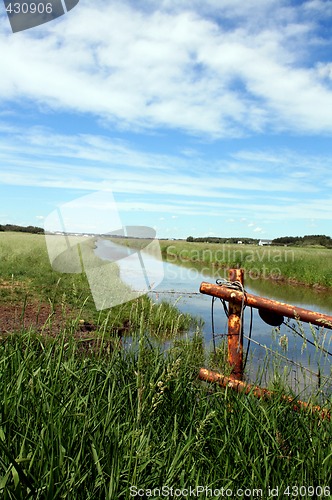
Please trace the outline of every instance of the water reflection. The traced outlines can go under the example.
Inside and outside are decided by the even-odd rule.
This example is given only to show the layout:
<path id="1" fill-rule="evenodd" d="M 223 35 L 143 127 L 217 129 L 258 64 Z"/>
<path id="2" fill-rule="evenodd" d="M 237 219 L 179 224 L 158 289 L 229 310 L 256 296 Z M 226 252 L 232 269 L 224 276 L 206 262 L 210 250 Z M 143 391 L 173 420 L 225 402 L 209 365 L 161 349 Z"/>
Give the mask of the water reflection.
<path id="1" fill-rule="evenodd" d="M 248 277 L 248 273 L 245 273 L 244 282 L 245 280 L 245 287 L 248 292 L 299 306 L 304 307 L 328 314 L 332 314 L 332 295 L 331 291 L 327 291 L 318 287 L 317 288 L 296 284 L 290 283 L 286 281 L 266 279 L 252 279 Z M 213 265 L 208 266 L 207 264 L 183 261 L 179 262 L 172 259 L 172 264 L 177 268 L 191 269 L 187 276 L 189 279 L 199 274 L 203 280 L 214 283 L 219 278 L 228 279 L 228 272 L 227 268 L 217 267 Z"/>
<path id="2" fill-rule="evenodd" d="M 285 371 L 288 381 L 297 393 L 304 385 L 321 383 L 325 395 L 331 393 L 331 379 L 325 378 L 331 375 L 331 357 L 306 342 L 300 335 L 304 336 L 312 341 L 316 340 L 327 350 L 332 352 L 332 339 L 331 330 L 325 330 L 305 324 L 298 325 L 295 320 L 289 320 L 285 318 L 285 323 L 279 328 L 273 328 L 262 321 L 257 310 L 253 309 L 253 318 L 252 341 L 250 345 L 250 352 L 247 373 L 251 380 L 256 380 L 262 367 L 266 364 L 271 368 L 277 369 L 281 373 Z M 181 266 L 174 263 L 164 262 L 165 277 L 162 283 L 157 288 L 161 296 L 174 303 L 176 297 L 176 304 L 182 311 L 201 316 L 204 321 L 203 331 L 206 344 L 212 345 L 211 297 L 199 294 L 199 288 L 202 281 L 214 283 L 218 277 L 227 279 L 228 273 L 226 269 L 218 269 L 188 262 Z M 245 278 L 245 289 L 250 293 L 332 315 L 332 298 L 329 292 L 324 292 L 301 286 L 267 280 L 250 280 Z M 214 306 L 214 323 L 218 344 L 227 332 L 227 318 L 220 300 L 216 300 Z M 251 321 L 248 307 L 244 315 L 244 332 L 247 337 Z M 249 342 L 245 337 L 244 344 L 245 351 L 248 347 Z M 280 355 L 278 357 L 263 346 L 276 352 Z M 266 378 L 269 370 L 262 370 Z M 179 293 L 174 294 L 166 293 L 171 290 Z M 298 365 L 303 366 L 307 370 L 301 370 Z M 289 363 L 286 358 L 294 361 Z M 262 383 L 266 382 L 265 378 Z"/>
<path id="3" fill-rule="evenodd" d="M 279 328 L 273 328 L 262 321 L 257 310 L 253 310 L 253 327 L 247 371 L 250 381 L 256 381 L 261 370 L 265 377 L 268 371 L 261 368 L 267 364 L 270 368 L 274 368 L 281 373 L 286 370 L 288 381 L 293 385 L 296 392 L 311 380 L 314 385 L 320 383 L 325 394 L 331 394 L 331 358 L 307 343 L 296 333 L 291 329 L 293 328 L 312 341 L 316 340 L 326 349 L 332 353 L 332 339 L 331 330 L 325 330 L 304 324 L 300 326 L 293 320 L 288 320 L 289 327 L 284 324 Z M 211 310 L 212 298 L 199 293 L 200 284 L 203 280 L 214 284 L 217 278 L 227 278 L 228 272 L 224 269 L 189 262 L 178 264 L 173 258 L 172 262 L 164 262 L 164 280 L 149 294 L 154 301 L 166 300 L 175 305 L 183 312 L 202 318 L 204 323 L 202 329 L 207 347 L 212 347 L 212 329 Z M 312 288 L 267 280 L 250 280 L 245 278 L 245 289 L 250 293 L 332 315 L 332 297 L 330 292 L 319 291 Z M 227 333 L 227 317 L 219 299 L 214 302 L 214 326 L 218 344 Z M 246 308 L 244 316 L 244 334 L 248 336 L 250 324 L 249 308 Z M 267 350 L 264 346 L 280 354 L 279 357 Z M 248 347 L 249 342 L 245 337 L 244 345 L 245 351 Z M 307 370 L 301 370 L 297 364 L 303 365 Z M 285 358 L 291 359 L 294 363 L 287 362 Z M 102 258 L 106 258 L 104 252 Z M 266 383 L 265 379 L 260 383 Z"/>
<path id="4" fill-rule="evenodd" d="M 297 285 L 285 282 L 268 280 L 254 280 L 246 279 L 245 286 L 249 288 L 259 295 L 299 306 L 328 314 L 332 314 L 332 293 L 317 288 L 316 289 L 301 285 Z"/>

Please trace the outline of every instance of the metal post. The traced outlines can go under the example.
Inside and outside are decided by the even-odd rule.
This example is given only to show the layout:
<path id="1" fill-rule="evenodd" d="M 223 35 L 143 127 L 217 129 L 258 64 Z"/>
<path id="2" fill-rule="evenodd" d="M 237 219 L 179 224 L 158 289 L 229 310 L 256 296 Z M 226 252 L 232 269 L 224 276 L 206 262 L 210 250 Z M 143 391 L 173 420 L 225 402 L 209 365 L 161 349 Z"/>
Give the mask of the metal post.
<path id="1" fill-rule="evenodd" d="M 232 299 L 232 293 L 229 302 L 228 332 L 228 361 L 232 369 L 230 377 L 235 380 L 242 380 L 243 376 L 243 354 L 242 321 L 242 304 Z M 233 282 L 238 281 L 243 285 L 243 277 L 244 273 L 242 269 L 229 269 L 229 281 Z"/>

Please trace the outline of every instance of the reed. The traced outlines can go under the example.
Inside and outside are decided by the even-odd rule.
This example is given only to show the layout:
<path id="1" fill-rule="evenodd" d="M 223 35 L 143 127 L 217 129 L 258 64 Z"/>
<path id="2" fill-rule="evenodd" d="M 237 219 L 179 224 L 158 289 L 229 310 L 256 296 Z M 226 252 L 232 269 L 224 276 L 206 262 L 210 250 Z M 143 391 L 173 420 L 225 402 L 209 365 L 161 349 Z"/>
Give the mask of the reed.
<path id="1" fill-rule="evenodd" d="M 199 368 L 209 363 L 224 364 L 224 353 L 222 345 L 215 356 L 209 361 L 199 330 L 179 338 L 179 333 L 189 328 L 190 319 L 165 303 L 152 303 L 147 296 L 100 313 L 95 312 L 84 275 L 59 275 L 49 267 L 43 236 L 5 234 L 0 240 L 1 304 L 17 303 L 22 305 L 22 317 L 32 299 L 49 302 L 53 309 L 69 307 L 72 314 L 55 338 L 46 334 L 47 324 L 40 334 L 35 328 L 21 327 L 17 333 L 3 335 L 0 341 L 0 494 L 3 499 L 89 499 L 172 498 L 171 491 L 184 492 L 191 488 L 198 498 L 213 497 L 216 489 L 236 493 L 239 488 L 252 491 L 251 498 L 269 498 L 271 488 L 279 488 L 280 498 L 294 493 L 293 487 L 302 487 L 301 497 L 330 497 L 331 447 L 332 423 L 308 411 L 293 412 L 292 407 L 281 397 L 289 391 L 280 377 L 273 379 L 274 396 L 267 401 L 257 400 L 251 395 L 239 394 L 200 382 L 197 377 Z M 96 328 L 89 339 L 77 337 L 77 326 L 84 320 L 93 321 Z M 124 320 L 129 330 L 128 343 L 121 350 L 114 339 L 114 333 L 124 326 Z M 173 339 L 165 345 L 155 341 L 166 336 Z M 331 411 L 332 401 L 327 399 L 324 406 Z"/>
<path id="2" fill-rule="evenodd" d="M 285 491 L 288 486 L 325 486 L 325 494 L 330 484 L 332 422 L 321 420 L 317 415 L 302 411 L 294 413 L 289 405 L 277 394 L 269 401 L 259 401 L 252 397 L 207 385 L 197 380 L 197 370 L 205 360 L 200 336 L 178 342 L 166 353 L 152 344 L 146 335 L 143 318 L 132 349 L 107 351 L 103 349 L 88 355 L 80 350 L 76 341 L 65 331 L 56 341 L 28 332 L 8 337 L 0 343 L 0 492 L 3 499 L 38 499 L 51 498 L 86 499 L 103 498 L 112 500 L 133 498 L 136 491 L 172 488 L 180 490 L 199 487 L 211 489 L 256 489 L 258 498 L 268 498 L 269 487 Z M 163 498 L 157 492 L 144 497 Z"/>
<path id="3" fill-rule="evenodd" d="M 58 310 L 62 311 L 69 325 L 76 326 L 80 320 L 94 325 L 97 334 L 103 333 L 107 336 L 111 336 L 120 331 L 127 335 L 133 334 L 138 330 L 143 314 L 146 332 L 161 339 L 171 338 L 195 326 L 195 320 L 188 314 L 181 314 L 177 308 L 164 301 L 154 303 L 148 296 L 143 296 L 137 299 L 100 312 L 96 311 L 87 279 L 85 274 L 63 274 L 53 270 L 49 262 L 44 235 L 5 232 L 0 234 L 0 304 L 16 304 L 23 315 L 28 306 L 33 306 L 37 317 L 38 311 L 42 305 L 48 304 L 53 312 Z"/>
<path id="4" fill-rule="evenodd" d="M 261 247 L 257 245 L 243 245 L 200 243 L 196 243 L 181 241 L 161 241 L 161 248 L 164 258 L 169 261 L 182 265 L 195 265 L 199 268 L 212 271 L 217 276 L 223 276 L 228 268 L 240 267 L 246 270 L 249 277 L 256 279 L 260 277 L 301 283 L 313 286 L 332 287 L 332 250 L 327 248 L 311 247 L 285 247 L 275 246 Z"/>

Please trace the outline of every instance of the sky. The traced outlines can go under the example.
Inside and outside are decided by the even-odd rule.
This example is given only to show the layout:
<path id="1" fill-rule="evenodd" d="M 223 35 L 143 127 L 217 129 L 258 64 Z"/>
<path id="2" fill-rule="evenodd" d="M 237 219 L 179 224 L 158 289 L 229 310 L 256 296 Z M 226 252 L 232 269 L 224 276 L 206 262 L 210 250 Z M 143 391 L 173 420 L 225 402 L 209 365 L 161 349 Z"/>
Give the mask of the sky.
<path id="1" fill-rule="evenodd" d="M 101 199 L 109 192 L 115 201 L 122 224 L 148 226 L 155 229 L 158 238 L 182 238 L 202 236 L 272 238 L 313 234 L 332 234 L 332 0 L 289 1 L 285 0 L 120 0 L 81 0 L 73 10 L 55 20 L 21 32 L 12 33 L 3 2 L 0 6 L 0 224 L 41 225 L 50 213 L 64 204 L 90 194 L 102 192 Z"/>

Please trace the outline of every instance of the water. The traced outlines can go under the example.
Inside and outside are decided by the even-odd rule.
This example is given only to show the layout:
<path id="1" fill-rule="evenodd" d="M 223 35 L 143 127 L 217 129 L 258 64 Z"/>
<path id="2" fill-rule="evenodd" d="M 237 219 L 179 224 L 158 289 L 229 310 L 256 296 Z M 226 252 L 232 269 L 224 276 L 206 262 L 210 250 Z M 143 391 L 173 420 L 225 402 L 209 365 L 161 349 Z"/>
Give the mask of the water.
<path id="1" fill-rule="evenodd" d="M 247 371 L 251 380 L 256 379 L 268 352 L 271 360 L 275 363 L 279 363 L 278 370 L 287 372 L 287 379 L 294 390 L 304 386 L 304 379 L 311 384 L 318 384 L 318 377 L 313 374 L 318 374 L 320 366 L 321 382 L 329 392 L 331 388 L 331 381 L 324 379 L 324 375 L 328 376 L 331 372 L 331 356 L 325 355 L 314 347 L 307 343 L 289 327 L 283 324 L 280 328 L 276 329 L 266 324 L 260 317 L 257 310 L 253 308 L 252 329 L 252 340 L 250 344 Z M 183 267 L 175 264 L 164 262 L 165 278 L 157 290 L 161 292 L 158 299 L 165 298 L 175 304 L 180 310 L 200 317 L 204 320 L 203 331 L 206 344 L 212 346 L 211 297 L 197 293 L 202 281 L 216 283 L 216 276 L 211 269 L 211 275 L 206 270 L 203 274 L 196 268 Z M 316 293 L 308 288 L 277 284 L 267 280 L 248 280 L 245 284 L 246 292 L 289 303 L 297 306 L 332 315 L 332 306 L 330 294 Z M 217 299 L 214 303 L 214 326 L 216 335 L 225 335 L 227 331 L 227 319 L 221 301 Z M 301 334 L 313 341 L 313 332 L 318 335 L 325 336 L 325 341 L 321 340 L 324 348 L 332 353 L 332 330 L 325 330 L 323 334 L 321 329 L 303 323 Z M 248 337 L 250 326 L 250 308 L 246 308 L 244 314 L 244 335 Z M 299 328 L 295 321 L 285 318 L 285 322 L 289 321 L 289 325 L 299 332 Z M 258 342 L 281 355 L 277 356 L 254 342 Z M 249 343 L 245 337 L 243 349 L 247 350 Z M 163 293 L 170 290 L 180 292 L 175 294 Z M 216 343 L 220 342 L 222 337 L 216 337 Z M 284 357 L 291 359 L 294 363 L 287 362 Z M 307 369 L 302 371 L 297 364 Z M 264 384 L 269 380 L 265 379 Z"/>
<path id="2" fill-rule="evenodd" d="M 256 379 L 269 351 L 254 342 L 259 342 L 282 356 L 270 355 L 270 362 L 279 363 L 278 370 L 287 372 L 287 379 L 294 389 L 298 389 L 304 386 L 304 379 L 312 384 L 319 384 L 318 374 L 320 368 L 321 378 L 320 382 L 324 393 L 331 393 L 331 363 L 332 357 L 325 354 L 321 351 L 307 343 L 289 327 L 283 324 L 280 328 L 275 329 L 263 322 L 259 315 L 254 308 L 253 315 L 252 341 L 250 344 L 247 369 L 248 376 L 252 380 Z M 163 262 L 164 278 L 154 289 L 150 295 L 153 301 L 166 300 L 175 305 L 180 311 L 199 318 L 203 321 L 202 330 L 207 348 L 213 346 L 211 307 L 212 297 L 199 293 L 200 284 L 204 281 L 214 283 L 217 277 L 228 277 L 216 275 L 205 267 L 203 273 L 198 269 L 188 265 L 184 267 L 172 262 Z M 273 282 L 266 280 L 247 280 L 244 285 L 247 292 L 327 314 L 332 316 L 332 299 L 331 294 L 306 287 Z M 310 340 L 314 341 L 314 335 L 321 337 L 319 343 L 327 350 L 332 353 L 332 331 L 313 327 L 303 323 L 301 331 L 294 320 L 284 320 Z M 217 345 L 227 333 L 227 317 L 219 299 L 214 304 L 214 323 Z M 96 252 L 99 257 L 107 260 L 107 252 L 110 242 L 99 242 Z M 250 309 L 246 308 L 244 314 L 244 335 L 248 337 L 250 324 Z M 119 259 L 129 254 L 128 250 L 116 245 L 119 249 Z M 248 339 L 244 339 L 244 350 L 248 349 Z M 290 363 L 281 356 L 288 358 L 297 364 Z M 307 369 L 299 369 L 298 364 Z"/>

